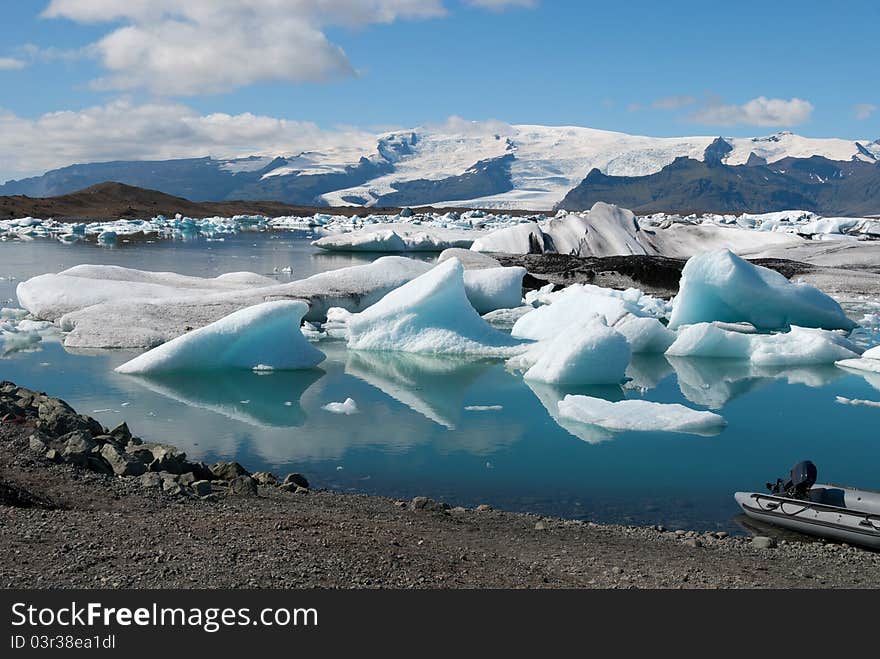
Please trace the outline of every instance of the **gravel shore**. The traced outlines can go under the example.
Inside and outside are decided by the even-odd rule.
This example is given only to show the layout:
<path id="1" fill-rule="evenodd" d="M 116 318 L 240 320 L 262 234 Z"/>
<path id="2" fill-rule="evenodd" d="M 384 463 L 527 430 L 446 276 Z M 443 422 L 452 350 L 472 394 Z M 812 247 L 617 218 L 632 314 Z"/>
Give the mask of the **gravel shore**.
<path id="1" fill-rule="evenodd" d="M 840 545 L 817 542 L 774 541 L 656 528 L 603 525 L 492 510 L 452 508 L 422 497 L 406 502 L 371 496 L 333 493 L 299 486 L 282 487 L 216 478 L 199 497 L 192 486 L 172 487 L 160 476 L 122 476 L 98 472 L 83 464 L 48 459 L 33 439 L 43 421 L 38 417 L 6 415 L 0 426 L 0 549 L 5 559 L 0 566 L 0 586 L 7 588 L 304 588 L 497 588 L 749 588 L 880 587 L 880 554 Z"/>

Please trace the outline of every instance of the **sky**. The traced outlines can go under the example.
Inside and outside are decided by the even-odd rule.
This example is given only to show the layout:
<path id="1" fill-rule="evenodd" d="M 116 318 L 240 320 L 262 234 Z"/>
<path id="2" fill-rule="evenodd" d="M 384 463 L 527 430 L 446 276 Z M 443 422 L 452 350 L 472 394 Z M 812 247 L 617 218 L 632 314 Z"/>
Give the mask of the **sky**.
<path id="1" fill-rule="evenodd" d="M 789 130 L 812 137 L 880 139 L 880 83 L 875 46 L 880 5 L 876 0 L 830 3 L 811 0 L 720 3 L 687 0 L 606 2 L 555 0 L 6 0 L 0 10 L 0 182 L 76 162 L 289 152 L 363 140 L 365 134 L 447 122 L 450 117 L 517 124 L 575 125 L 654 136 L 708 135 L 749 136 Z"/>

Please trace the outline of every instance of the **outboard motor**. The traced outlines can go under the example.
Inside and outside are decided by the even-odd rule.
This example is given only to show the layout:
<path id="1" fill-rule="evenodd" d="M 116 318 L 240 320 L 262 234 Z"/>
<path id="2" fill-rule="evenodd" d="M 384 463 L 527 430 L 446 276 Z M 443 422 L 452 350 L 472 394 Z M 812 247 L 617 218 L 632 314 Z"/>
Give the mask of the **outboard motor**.
<path id="1" fill-rule="evenodd" d="M 773 494 L 798 499 L 807 499 L 810 488 L 815 484 L 817 477 L 817 468 L 812 461 L 807 460 L 796 463 L 791 469 L 789 479 L 785 481 L 778 479 L 775 484 L 767 483 L 768 490 Z"/>

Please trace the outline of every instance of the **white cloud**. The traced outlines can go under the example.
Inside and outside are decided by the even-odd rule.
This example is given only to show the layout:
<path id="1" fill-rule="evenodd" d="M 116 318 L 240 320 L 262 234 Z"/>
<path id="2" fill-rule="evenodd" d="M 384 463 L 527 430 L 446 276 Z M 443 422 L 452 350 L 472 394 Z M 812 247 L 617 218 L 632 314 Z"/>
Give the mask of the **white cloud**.
<path id="1" fill-rule="evenodd" d="M 855 118 L 858 120 L 866 120 L 872 116 L 878 109 L 876 105 L 868 103 L 863 103 L 855 105 L 854 110 Z"/>
<path id="2" fill-rule="evenodd" d="M 792 126 L 806 122 L 810 118 L 814 108 L 810 102 L 798 98 L 786 99 L 773 99 L 760 96 L 741 105 L 724 104 L 717 101 L 712 101 L 706 106 L 692 115 L 691 119 L 703 124 L 720 125 Z"/>
<path id="3" fill-rule="evenodd" d="M 0 57 L 0 71 L 19 70 L 25 68 L 27 64 L 25 61 L 17 58 L 7 57 Z"/>
<path id="4" fill-rule="evenodd" d="M 679 96 L 671 96 L 657 99 L 651 104 L 654 109 L 669 110 L 674 110 L 694 104 L 696 100 L 693 96 L 685 95 L 681 95 Z"/>
<path id="5" fill-rule="evenodd" d="M 336 26 L 353 28 L 405 19 L 423 19 L 445 15 L 442 0 L 186 0 L 52 0 L 43 15 L 52 18 L 64 18 L 83 23 L 117 22 L 108 34 L 89 47 L 108 71 L 108 75 L 94 83 L 100 89 L 125 89 L 146 88 L 159 95 L 190 95 L 221 92 L 260 81 L 305 82 L 354 75 L 355 69 L 342 48 L 328 40 L 323 30 Z"/>
<path id="6" fill-rule="evenodd" d="M 538 0 L 467 0 L 467 4 L 495 11 L 499 11 L 514 7 L 525 8 L 532 8 L 538 5 Z"/>
<path id="7" fill-rule="evenodd" d="M 122 100 L 78 111 L 53 112 L 34 119 L 20 117 L 0 110 L 0 153 L 4 154 L 0 167 L 0 180 L 36 174 L 73 163 L 107 161 L 121 159 L 163 159 L 211 156 L 224 158 L 258 154 L 277 155 L 297 153 L 303 150 L 334 150 L 345 161 L 352 162 L 362 155 L 368 155 L 376 144 L 374 134 L 350 128 L 324 130 L 312 123 L 244 113 L 236 115 L 218 113 L 203 115 L 184 105 L 173 103 L 154 103 L 138 105 Z"/>

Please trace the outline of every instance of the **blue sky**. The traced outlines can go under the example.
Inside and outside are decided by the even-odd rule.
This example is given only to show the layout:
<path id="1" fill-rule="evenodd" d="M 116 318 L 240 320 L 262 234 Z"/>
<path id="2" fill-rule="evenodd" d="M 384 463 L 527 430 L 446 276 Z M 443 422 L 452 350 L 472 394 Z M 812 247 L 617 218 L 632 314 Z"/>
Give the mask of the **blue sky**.
<path id="1" fill-rule="evenodd" d="M 31 151 L 45 148 L 40 136 L 54 133 L 41 123 L 47 113 L 65 111 L 69 125 L 87 133 L 80 144 L 64 144 L 58 158 L 90 159 L 114 154 L 105 142 L 115 134 L 117 117 L 141 108 L 140 135 L 150 133 L 149 116 L 166 107 L 159 135 L 174 133 L 173 116 L 182 123 L 215 113 L 287 119 L 311 135 L 344 127 L 367 130 L 440 122 L 453 115 L 475 120 L 496 119 L 511 123 L 570 124 L 658 136 L 699 134 L 754 135 L 785 129 L 812 136 L 880 139 L 880 89 L 876 51 L 880 4 L 871 0 L 838 3 L 739 0 L 735 3 L 626 1 L 617 3 L 540 0 L 290 0 L 179 0 L 19 0 L 3 3 L 0 25 L 0 151 L 19 162 L 9 173 L 33 172 L 54 163 L 49 158 L 32 158 Z M 121 156 L 137 155 L 137 138 L 122 132 Z M 240 122 L 234 138 L 244 149 L 247 131 Z M 254 151 L 260 150 L 265 134 L 255 135 Z M 87 112 L 102 107 L 99 121 Z M 207 149 L 195 139 L 191 149 Z"/>

